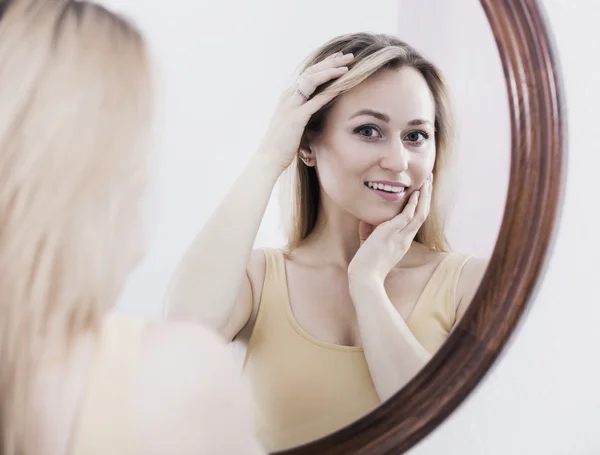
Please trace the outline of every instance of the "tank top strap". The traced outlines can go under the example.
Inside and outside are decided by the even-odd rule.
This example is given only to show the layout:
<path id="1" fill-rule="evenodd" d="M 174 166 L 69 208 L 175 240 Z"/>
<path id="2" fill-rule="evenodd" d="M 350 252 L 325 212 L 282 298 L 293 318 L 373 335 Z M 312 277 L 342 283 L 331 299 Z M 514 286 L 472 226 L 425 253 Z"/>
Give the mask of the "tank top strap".
<path id="1" fill-rule="evenodd" d="M 255 323 L 251 333 L 243 363 L 242 370 L 246 367 L 249 358 L 257 348 L 264 342 L 266 338 L 281 337 L 287 326 L 286 317 L 287 319 L 286 307 L 288 300 L 287 280 L 284 255 L 282 250 L 270 248 L 264 248 L 263 252 L 265 256 L 265 270 L 261 296 Z"/>
<path id="2" fill-rule="evenodd" d="M 462 271 L 467 262 L 473 258 L 473 256 L 454 252 L 452 252 L 448 261 L 442 271 L 445 276 L 447 281 L 450 285 L 452 294 L 452 300 L 453 304 L 451 310 L 456 317 L 456 314 L 458 305 L 457 294 L 458 285 Z"/>
<path id="3" fill-rule="evenodd" d="M 437 319 L 441 322 L 445 330 L 450 331 L 455 322 L 458 303 L 456 296 L 459 279 L 464 266 L 473 256 L 454 252 L 450 252 L 442 260 L 435 270 L 425 287 L 416 306 L 411 319 L 416 319 L 427 314 L 436 314 Z"/>
<path id="4" fill-rule="evenodd" d="M 95 360 L 91 368 L 87 386 L 72 440 L 70 455 L 136 455 L 138 446 L 134 438 L 133 419 L 131 412 L 133 384 L 138 358 L 141 338 L 145 321 L 111 313 L 105 320 L 101 328 L 98 340 L 98 349 Z"/>
<path id="5" fill-rule="evenodd" d="M 288 298 L 287 277 L 284 254 L 282 250 L 278 249 L 269 248 L 263 249 L 265 256 L 265 273 L 259 309 L 259 315 L 262 310 L 262 312 L 285 311 L 284 305 L 280 304 L 286 302 Z"/>

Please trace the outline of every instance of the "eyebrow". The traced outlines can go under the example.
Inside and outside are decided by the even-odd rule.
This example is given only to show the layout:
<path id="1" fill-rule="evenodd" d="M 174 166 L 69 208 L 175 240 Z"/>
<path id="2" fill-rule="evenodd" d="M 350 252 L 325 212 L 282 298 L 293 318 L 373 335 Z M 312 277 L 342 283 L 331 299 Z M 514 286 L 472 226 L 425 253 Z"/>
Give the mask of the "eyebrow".
<path id="1" fill-rule="evenodd" d="M 377 111 L 370 109 L 361 109 L 348 118 L 350 119 L 360 116 L 371 116 L 379 119 L 389 124 L 390 118 L 387 114 Z M 431 121 L 424 119 L 415 119 L 408 122 L 407 125 L 411 126 L 415 126 L 427 124 L 433 127 L 434 126 Z"/>

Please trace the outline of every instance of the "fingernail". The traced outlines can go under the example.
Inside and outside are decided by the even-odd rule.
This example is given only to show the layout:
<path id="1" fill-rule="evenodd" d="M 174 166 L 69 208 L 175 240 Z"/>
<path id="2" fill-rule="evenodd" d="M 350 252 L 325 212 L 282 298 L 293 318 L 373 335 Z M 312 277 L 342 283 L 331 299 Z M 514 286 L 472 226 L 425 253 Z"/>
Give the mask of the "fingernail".
<path id="1" fill-rule="evenodd" d="M 417 202 L 418 202 L 420 194 L 420 191 L 417 191 L 415 192 L 416 194 L 415 198 Z"/>
<path id="2" fill-rule="evenodd" d="M 353 53 L 347 53 L 349 54 L 345 54 L 343 58 L 349 60 L 353 59 L 354 57 Z"/>

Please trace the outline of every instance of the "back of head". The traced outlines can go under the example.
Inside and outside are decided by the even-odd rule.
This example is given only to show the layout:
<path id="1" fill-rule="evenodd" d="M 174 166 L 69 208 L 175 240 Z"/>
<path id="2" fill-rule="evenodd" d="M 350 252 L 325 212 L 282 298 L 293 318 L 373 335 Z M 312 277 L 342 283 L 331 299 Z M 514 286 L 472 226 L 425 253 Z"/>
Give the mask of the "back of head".
<path id="1" fill-rule="evenodd" d="M 144 184 L 146 134 L 151 118 L 151 80 L 144 41 L 138 32 L 125 20 L 90 2 L 66 0 L 14 0 L 1 2 L 0 37 L 0 220 L 0 455 L 28 453 L 25 446 L 31 386 L 40 364 L 65 354 L 70 342 L 81 332 L 97 327 L 102 315 L 114 301 L 136 257 L 124 233 L 127 227 L 123 217 L 135 209 L 135 198 Z"/>
<path id="2" fill-rule="evenodd" d="M 395 70 L 405 67 L 412 67 L 421 73 L 431 92 L 436 106 L 435 119 L 436 160 L 433 170 L 434 178 L 434 189 L 429 217 L 416 235 L 415 240 L 437 251 L 445 251 L 449 248 L 444 231 L 444 215 L 441 189 L 446 186 L 448 168 L 450 163 L 454 136 L 452 115 L 448 91 L 440 71 L 411 46 L 392 35 L 359 32 L 337 36 L 322 45 L 304 60 L 297 71 L 299 75 L 307 68 L 338 52 L 354 54 L 354 60 L 348 65 L 349 71 L 338 79 L 334 79 L 318 87 L 312 96 L 328 92 L 337 92 L 341 93 L 312 116 L 306 127 L 306 131 L 321 132 L 327 116 L 339 97 L 370 77 L 384 70 Z M 287 171 L 287 185 L 282 185 L 284 207 L 290 209 L 284 211 L 284 220 L 288 233 L 288 248 L 295 248 L 307 237 L 315 226 L 320 198 L 320 192 L 318 178 L 315 168 L 304 166 L 298 157 Z"/>

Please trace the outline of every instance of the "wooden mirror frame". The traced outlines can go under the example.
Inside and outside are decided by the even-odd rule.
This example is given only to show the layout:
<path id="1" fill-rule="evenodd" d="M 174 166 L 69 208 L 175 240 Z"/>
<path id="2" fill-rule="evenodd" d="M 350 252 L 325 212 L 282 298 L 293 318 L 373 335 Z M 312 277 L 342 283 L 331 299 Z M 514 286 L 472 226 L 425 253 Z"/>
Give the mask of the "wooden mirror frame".
<path id="1" fill-rule="evenodd" d="M 281 455 L 339 455 L 362 454 L 375 455 L 402 454 L 430 433 L 463 402 L 492 366 L 519 322 L 542 276 L 545 263 L 549 253 L 562 200 L 564 151 L 566 147 L 559 72 L 547 24 L 537 0 L 480 0 L 496 40 L 506 80 L 512 134 L 510 180 L 502 225 L 488 268 L 472 303 L 456 329 L 427 365 L 400 391 L 368 415 L 344 428 L 321 439 L 277 453 Z"/>

